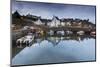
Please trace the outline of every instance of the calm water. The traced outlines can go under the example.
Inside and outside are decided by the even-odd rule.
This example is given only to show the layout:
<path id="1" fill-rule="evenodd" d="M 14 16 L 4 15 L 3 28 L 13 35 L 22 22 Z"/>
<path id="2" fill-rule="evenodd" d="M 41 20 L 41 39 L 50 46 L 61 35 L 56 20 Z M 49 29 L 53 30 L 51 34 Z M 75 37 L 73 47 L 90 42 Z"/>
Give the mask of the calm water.
<path id="1" fill-rule="evenodd" d="M 38 64 L 53 63 L 68 62 L 83 61 L 94 61 L 95 59 L 95 38 L 87 37 L 81 36 L 83 37 L 78 36 L 76 37 L 51 37 L 41 38 L 35 39 L 33 44 L 31 46 L 23 48 L 18 52 L 15 53 L 17 54 L 13 57 L 12 61 L 12 65 L 21 65 L 34 64 Z M 19 50 L 19 48 L 16 48 L 16 50 Z"/>

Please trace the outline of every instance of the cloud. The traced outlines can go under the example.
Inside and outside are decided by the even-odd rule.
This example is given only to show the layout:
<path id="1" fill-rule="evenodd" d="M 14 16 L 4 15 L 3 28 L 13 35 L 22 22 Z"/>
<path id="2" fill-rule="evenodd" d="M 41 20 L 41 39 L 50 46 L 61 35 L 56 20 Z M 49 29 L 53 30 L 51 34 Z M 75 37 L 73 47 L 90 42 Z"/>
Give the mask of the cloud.
<path id="1" fill-rule="evenodd" d="M 16 2 L 15 6 L 14 4 L 11 6 L 14 8 L 12 10 L 15 11 L 13 10 L 18 10 L 18 12 L 22 15 L 27 15 L 29 13 L 33 15 L 41 16 L 43 18 L 52 18 L 53 15 L 55 15 L 59 17 L 60 18 L 74 18 L 87 19 L 91 19 L 89 20 L 95 23 L 95 7 L 93 6 L 89 6 L 75 5 L 70 5 L 66 4 L 68 5 L 63 4 L 59 4 L 45 3 L 31 2 L 33 3 L 29 2 Z M 14 7 L 12 6 L 14 5 Z"/>

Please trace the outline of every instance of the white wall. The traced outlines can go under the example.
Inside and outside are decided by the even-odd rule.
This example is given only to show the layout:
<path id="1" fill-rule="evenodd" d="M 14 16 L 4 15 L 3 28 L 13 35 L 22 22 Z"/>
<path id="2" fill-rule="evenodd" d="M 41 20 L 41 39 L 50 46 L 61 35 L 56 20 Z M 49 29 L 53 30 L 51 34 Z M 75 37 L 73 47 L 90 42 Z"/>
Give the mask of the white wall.
<path id="1" fill-rule="evenodd" d="M 9 67 L 10 61 L 9 63 L 10 59 L 10 0 L 0 0 L 0 67 Z M 95 62 L 91 62 L 77 63 L 72 63 L 60 64 L 46 65 L 39 65 L 36 67 L 81 67 L 79 66 L 84 67 L 88 67 L 86 66 L 91 67 L 100 67 L 99 64 L 100 66 L 100 29 L 99 31 L 100 25 L 100 3 L 99 5 L 100 1 L 100 0 L 32 0 L 34 1 L 49 2 L 65 3 L 82 4 L 86 4 L 95 5 L 97 6 L 97 24 L 96 22 L 97 28 L 97 42 L 96 40 L 97 44 L 97 61 Z M 29 67 L 33 67 L 31 66 L 26 66 Z"/>

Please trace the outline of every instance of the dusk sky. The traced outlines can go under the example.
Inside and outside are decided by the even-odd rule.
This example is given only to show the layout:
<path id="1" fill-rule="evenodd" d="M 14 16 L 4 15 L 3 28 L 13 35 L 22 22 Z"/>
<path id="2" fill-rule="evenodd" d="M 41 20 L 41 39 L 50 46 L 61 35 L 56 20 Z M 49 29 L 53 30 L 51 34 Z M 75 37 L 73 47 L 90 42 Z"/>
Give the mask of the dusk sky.
<path id="1" fill-rule="evenodd" d="M 63 4 L 46 3 L 34 2 L 18 2 L 20 1 L 14 2 L 13 0 L 12 5 L 12 13 L 16 11 L 17 10 L 21 15 L 25 15 L 29 14 L 29 13 L 33 15 L 40 16 L 43 18 L 45 18 L 49 19 L 50 17 L 50 19 L 54 16 L 58 16 L 60 18 L 75 18 L 73 19 L 77 18 L 84 19 L 89 19 L 90 22 L 95 23 L 95 6 L 89 6 L 77 5 Z"/>

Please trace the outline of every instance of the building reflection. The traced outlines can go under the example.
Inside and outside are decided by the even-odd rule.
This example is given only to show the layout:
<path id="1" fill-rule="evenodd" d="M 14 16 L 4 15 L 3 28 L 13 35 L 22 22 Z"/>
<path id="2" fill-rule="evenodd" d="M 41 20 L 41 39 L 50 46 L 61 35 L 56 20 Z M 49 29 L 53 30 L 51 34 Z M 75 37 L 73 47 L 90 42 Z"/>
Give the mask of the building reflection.
<path id="1" fill-rule="evenodd" d="M 86 39 L 90 39 L 91 38 L 95 39 L 95 37 L 87 35 L 78 36 L 76 35 L 72 35 L 70 36 L 66 36 L 62 37 L 58 36 L 47 36 L 38 38 L 34 38 L 33 42 L 31 43 L 33 44 L 25 45 L 21 45 L 17 46 L 18 48 L 29 47 L 35 43 L 41 44 L 40 43 L 44 40 L 46 40 L 51 43 L 55 46 L 59 44 L 58 43 L 64 40 L 64 41 L 67 40 L 65 41 L 72 40 L 79 42 L 84 41 Z"/>

